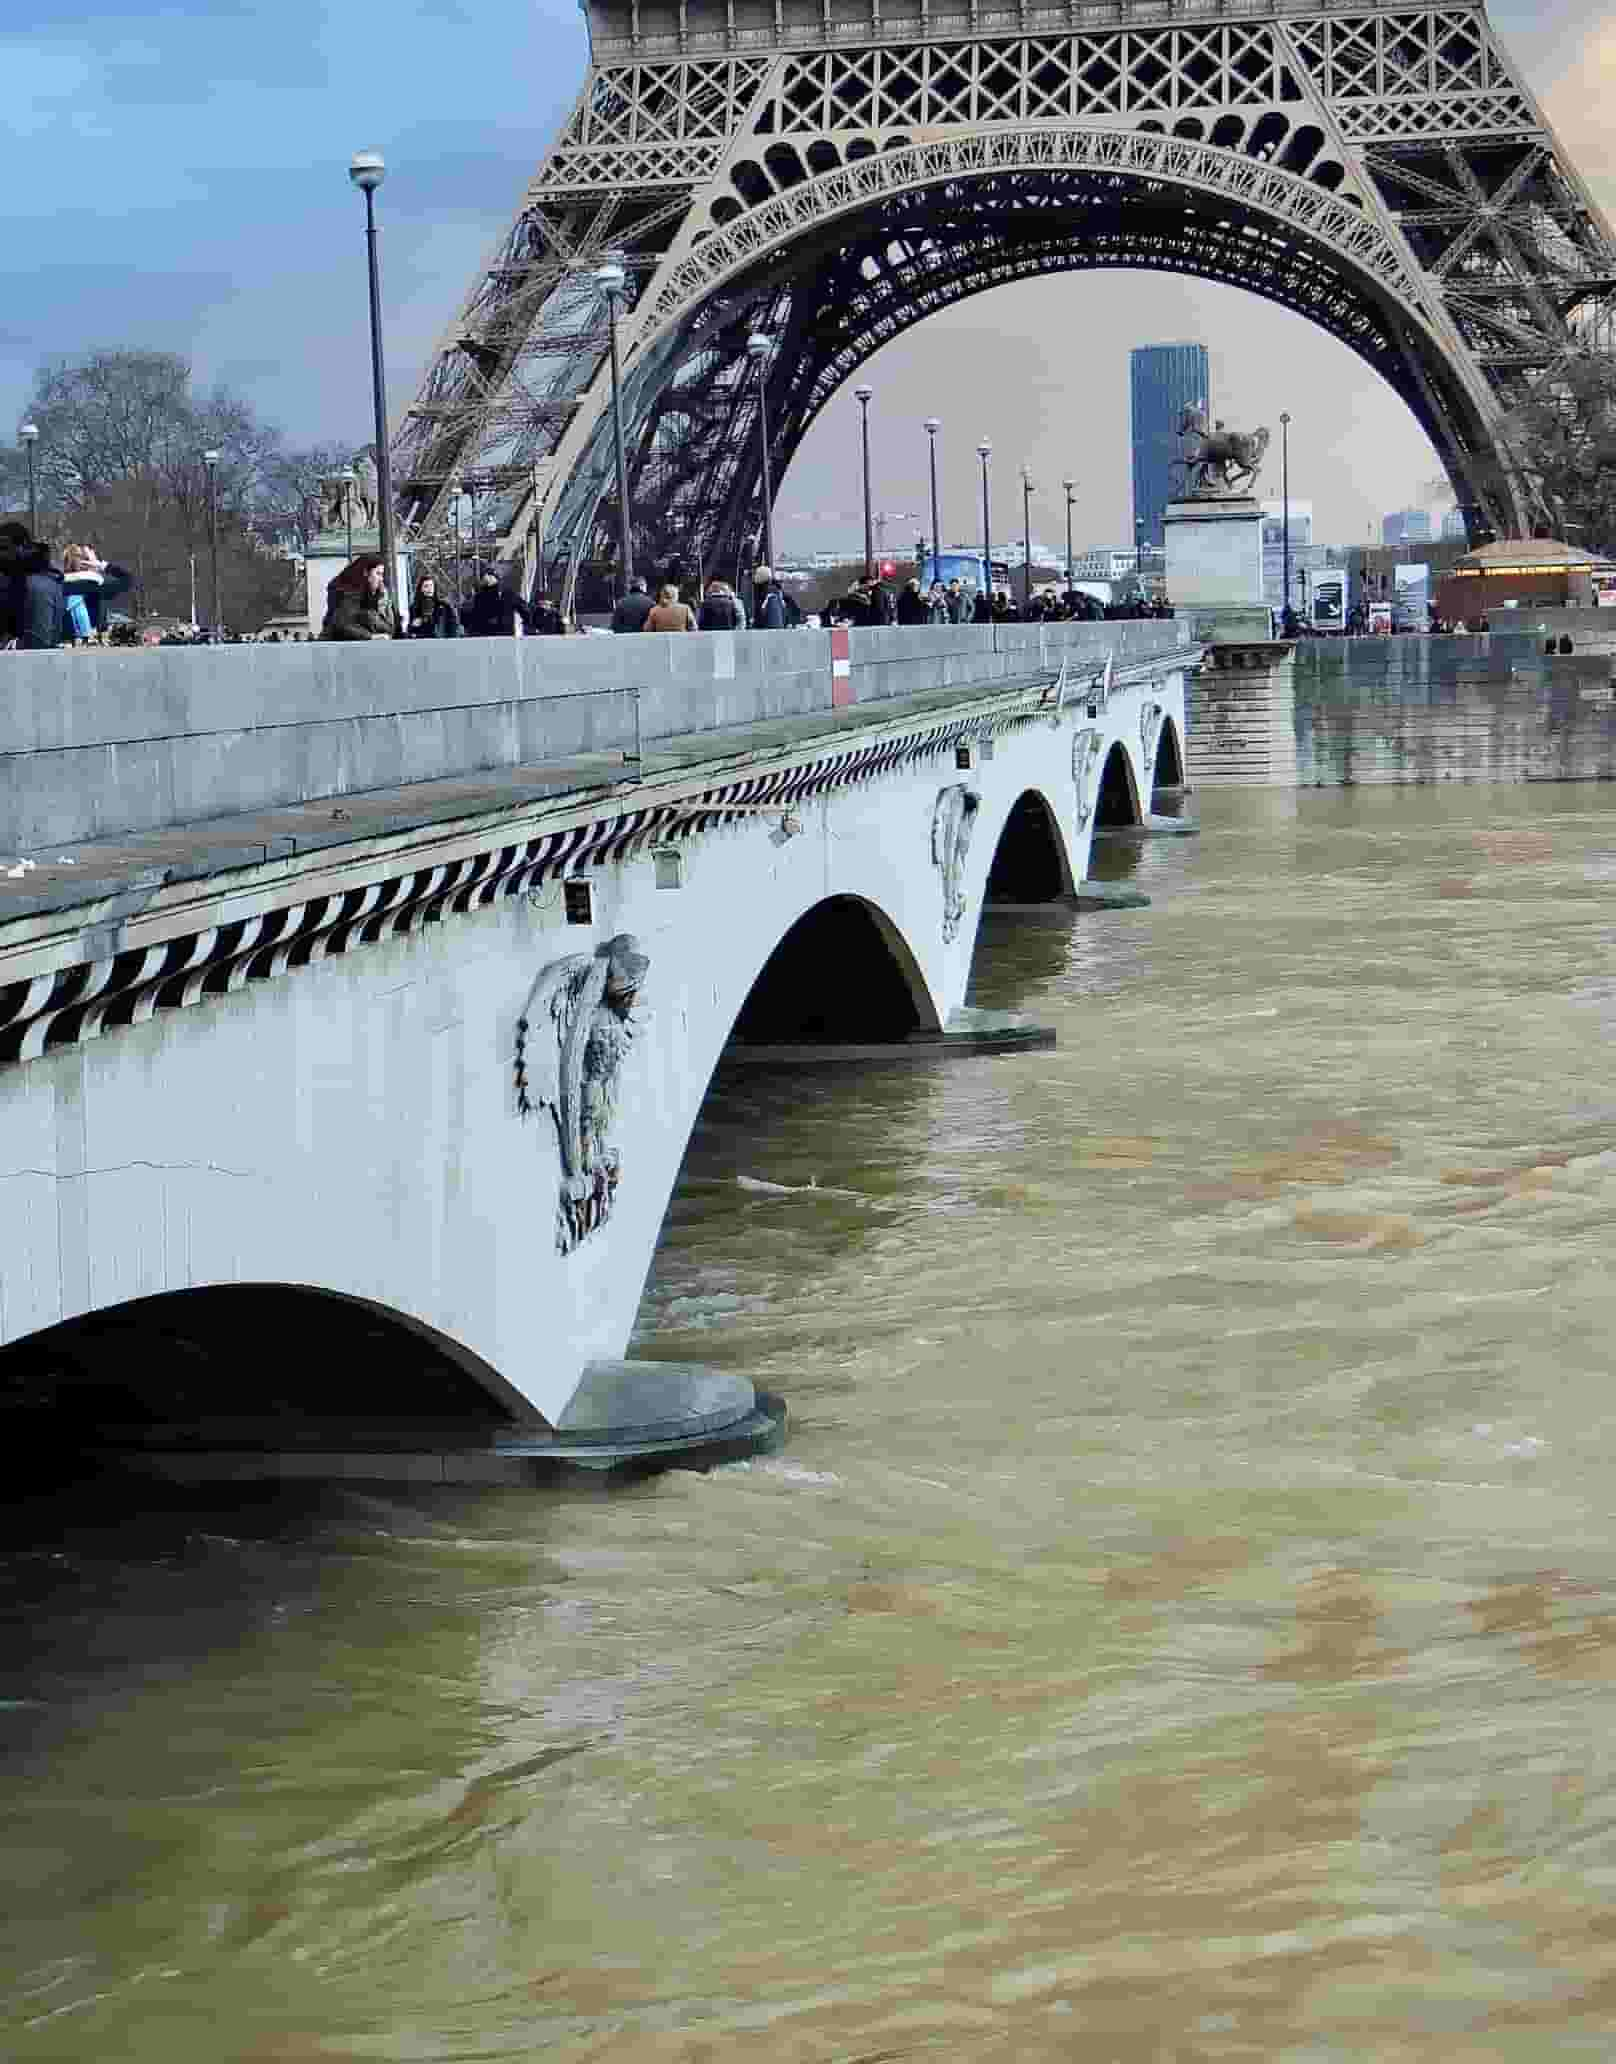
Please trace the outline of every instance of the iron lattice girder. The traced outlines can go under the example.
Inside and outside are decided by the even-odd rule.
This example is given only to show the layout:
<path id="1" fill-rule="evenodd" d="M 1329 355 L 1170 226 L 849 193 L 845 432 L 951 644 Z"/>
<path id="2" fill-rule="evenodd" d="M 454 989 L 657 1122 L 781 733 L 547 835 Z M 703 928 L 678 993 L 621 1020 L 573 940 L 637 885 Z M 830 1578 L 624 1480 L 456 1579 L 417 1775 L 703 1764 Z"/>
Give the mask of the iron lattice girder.
<path id="1" fill-rule="evenodd" d="M 1527 374 L 1553 371 L 1616 299 L 1616 244 L 1476 4 L 1400 5 L 1384 0 L 1326 8 L 1293 0 L 1221 0 L 1216 18 L 1168 19 L 1181 0 L 1113 0 L 972 16 L 887 17 L 848 29 L 755 27 L 681 0 L 674 44 L 648 0 L 592 0 L 595 63 L 518 216 L 468 294 L 401 437 L 394 470 L 419 523 L 446 521 L 448 475 L 478 464 L 518 480 L 549 472 L 544 501 L 553 543 L 598 544 L 613 521 L 604 446 L 603 310 L 579 276 L 611 245 L 625 253 L 638 290 L 622 331 L 637 533 L 652 541 L 679 526 L 730 536 L 755 502 L 755 403 L 740 352 L 760 308 L 804 362 L 768 376 L 776 480 L 822 400 L 870 348 L 950 299 L 1063 263 L 1060 243 L 999 233 L 966 270 L 919 261 L 832 315 L 833 345 L 805 269 L 831 277 L 826 251 L 862 250 L 878 274 L 889 200 L 907 191 L 906 232 L 917 254 L 964 190 L 1025 170 L 1024 207 L 1074 174 L 1112 173 L 1110 201 L 1088 187 L 1065 265 L 1147 264 L 1242 283 L 1319 321 L 1381 368 L 1420 415 L 1461 492 Z M 1242 220 L 1242 236 L 1223 236 L 1206 204 Z"/>

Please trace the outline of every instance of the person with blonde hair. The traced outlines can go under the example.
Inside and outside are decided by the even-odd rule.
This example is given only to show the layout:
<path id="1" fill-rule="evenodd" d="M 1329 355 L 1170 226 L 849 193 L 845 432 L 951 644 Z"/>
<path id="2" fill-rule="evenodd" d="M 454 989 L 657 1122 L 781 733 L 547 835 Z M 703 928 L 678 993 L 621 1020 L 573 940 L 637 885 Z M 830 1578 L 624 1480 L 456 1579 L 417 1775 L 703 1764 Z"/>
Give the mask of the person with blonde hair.
<path id="1" fill-rule="evenodd" d="M 75 542 L 65 545 L 62 556 L 63 576 L 64 642 L 84 642 L 100 636 L 105 626 L 105 605 L 127 593 L 133 583 L 133 576 L 121 567 L 102 560 L 90 544 Z"/>
<path id="2" fill-rule="evenodd" d="M 659 588 L 656 602 L 646 616 L 643 627 L 646 632 L 687 632 L 696 630 L 696 619 L 688 605 L 681 601 L 677 586 L 669 581 Z"/>

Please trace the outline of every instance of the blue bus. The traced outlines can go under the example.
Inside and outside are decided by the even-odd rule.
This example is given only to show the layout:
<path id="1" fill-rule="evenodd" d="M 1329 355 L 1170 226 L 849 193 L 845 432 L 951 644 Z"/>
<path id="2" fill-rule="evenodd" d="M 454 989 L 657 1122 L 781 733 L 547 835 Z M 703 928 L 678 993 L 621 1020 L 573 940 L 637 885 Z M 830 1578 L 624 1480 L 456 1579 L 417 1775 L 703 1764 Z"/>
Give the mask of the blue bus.
<path id="1" fill-rule="evenodd" d="M 923 590 L 938 580 L 945 584 L 957 578 L 966 586 L 980 590 L 984 585 L 982 555 L 970 552 L 946 550 L 940 553 L 927 553 L 920 567 L 920 577 Z M 1009 590 L 1009 568 L 1004 561 L 991 561 L 992 586 Z"/>

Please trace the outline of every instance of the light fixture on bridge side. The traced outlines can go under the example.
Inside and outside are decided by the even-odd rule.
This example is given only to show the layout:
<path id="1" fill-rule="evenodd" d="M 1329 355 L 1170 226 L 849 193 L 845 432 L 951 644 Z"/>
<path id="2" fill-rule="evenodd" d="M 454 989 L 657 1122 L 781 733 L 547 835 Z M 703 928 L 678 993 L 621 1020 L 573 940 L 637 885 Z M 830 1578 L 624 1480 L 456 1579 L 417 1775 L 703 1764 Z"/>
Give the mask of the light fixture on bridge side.
<path id="1" fill-rule="evenodd" d="M 684 880 L 684 854 L 678 846 L 663 846 L 652 849 L 655 886 L 658 890 L 683 888 Z"/>
<path id="2" fill-rule="evenodd" d="M 942 422 L 934 416 L 924 420 L 923 426 L 928 435 L 931 521 L 932 530 L 933 580 L 940 578 L 941 531 L 940 526 L 936 439 Z M 923 568 L 918 570 L 923 575 Z"/>
<path id="3" fill-rule="evenodd" d="M 765 333 L 755 332 L 748 336 L 746 350 L 756 371 L 761 470 L 761 526 L 763 562 L 773 569 L 775 562 L 772 522 L 772 489 L 767 408 L 767 367 L 774 348 L 774 339 Z"/>
<path id="4" fill-rule="evenodd" d="M 375 448 L 378 510 L 385 590 L 398 612 L 399 598 L 394 594 L 397 572 L 389 443 L 388 436 L 377 235 L 375 215 L 375 193 L 385 175 L 385 163 L 379 152 L 363 151 L 352 157 L 348 170 L 351 182 L 364 193 L 365 202 Z"/>
<path id="5" fill-rule="evenodd" d="M 609 252 L 592 277 L 607 302 L 616 479 L 618 503 L 620 595 L 625 595 L 634 576 L 625 444 L 622 418 L 620 361 L 617 324 L 619 305 L 627 295 L 627 270 L 619 253 Z"/>
<path id="6" fill-rule="evenodd" d="M 860 385 L 853 390 L 861 409 L 861 435 L 864 539 L 864 577 L 866 581 L 873 580 L 875 573 L 871 487 L 869 433 L 869 406 L 874 389 L 867 385 Z"/>
<path id="7" fill-rule="evenodd" d="M 217 449 L 208 449 L 201 454 L 206 478 L 207 510 L 211 566 L 211 619 L 210 634 L 212 642 L 218 642 L 220 631 L 220 586 L 217 515 L 216 474 L 221 455 Z"/>
<path id="8" fill-rule="evenodd" d="M 1062 482 L 1065 498 L 1066 526 L 1066 581 L 1068 598 L 1075 594 L 1073 540 L 1073 512 L 1075 480 L 1067 476 Z M 1076 606 L 1069 600 L 1068 607 Z"/>
<path id="9" fill-rule="evenodd" d="M 581 878 L 568 878 L 562 884 L 564 917 L 567 924 L 590 925 L 594 922 L 593 883 Z"/>
<path id="10" fill-rule="evenodd" d="M 976 447 L 981 466 L 982 552 L 983 595 L 988 599 L 991 614 L 992 569 L 990 538 L 989 463 L 992 452 L 991 442 L 984 438 Z"/>
<path id="11" fill-rule="evenodd" d="M 38 521 L 35 461 L 35 447 L 40 434 L 38 426 L 30 420 L 19 426 L 18 437 L 25 449 L 27 457 L 30 537 L 37 533 Z"/>

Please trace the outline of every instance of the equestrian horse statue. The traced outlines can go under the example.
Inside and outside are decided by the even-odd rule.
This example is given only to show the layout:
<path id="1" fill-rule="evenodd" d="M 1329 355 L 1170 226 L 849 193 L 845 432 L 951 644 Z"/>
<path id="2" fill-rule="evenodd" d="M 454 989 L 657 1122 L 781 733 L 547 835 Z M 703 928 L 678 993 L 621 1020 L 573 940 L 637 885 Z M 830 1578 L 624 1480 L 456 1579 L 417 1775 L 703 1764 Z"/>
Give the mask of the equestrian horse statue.
<path id="1" fill-rule="evenodd" d="M 1178 429 L 1182 455 L 1176 463 L 1183 471 L 1187 498 L 1229 496 L 1247 493 L 1254 483 L 1271 437 L 1266 426 L 1252 432 L 1229 431 L 1221 420 L 1209 425 L 1203 406 L 1194 405 L 1184 408 Z"/>

